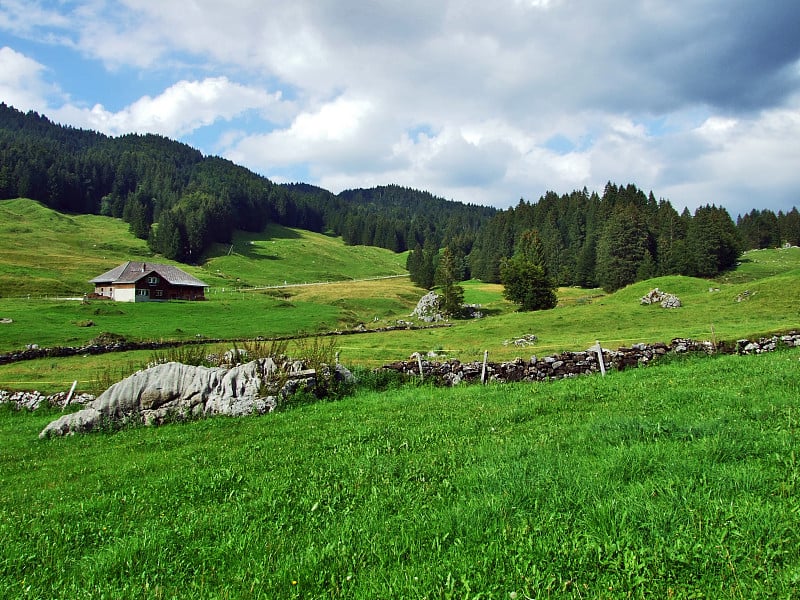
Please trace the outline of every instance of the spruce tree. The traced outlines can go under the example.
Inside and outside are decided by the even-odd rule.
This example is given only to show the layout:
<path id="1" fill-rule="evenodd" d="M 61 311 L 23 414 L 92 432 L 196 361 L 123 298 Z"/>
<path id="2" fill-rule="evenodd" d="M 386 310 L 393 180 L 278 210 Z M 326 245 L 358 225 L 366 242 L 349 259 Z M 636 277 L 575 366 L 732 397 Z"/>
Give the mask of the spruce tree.
<path id="1" fill-rule="evenodd" d="M 441 287 L 442 297 L 441 307 L 443 313 L 447 316 L 455 318 L 460 317 L 463 311 L 463 307 L 464 291 L 462 286 L 458 285 L 460 266 L 453 251 L 449 247 L 445 247 L 440 258 L 436 271 L 436 283 Z"/>
<path id="2" fill-rule="evenodd" d="M 598 244 L 597 255 L 597 280 L 606 292 L 613 292 L 636 281 L 640 265 L 644 259 L 646 251 L 647 231 L 640 219 L 639 213 L 635 206 L 629 205 L 618 205 L 614 210 L 604 229 Z"/>
<path id="3" fill-rule="evenodd" d="M 554 282 L 546 275 L 543 268 L 518 253 L 509 259 L 503 259 L 500 266 L 501 280 L 504 287 L 503 295 L 506 299 L 520 305 L 520 311 L 534 311 L 554 308 L 557 303 L 557 299 Z"/>

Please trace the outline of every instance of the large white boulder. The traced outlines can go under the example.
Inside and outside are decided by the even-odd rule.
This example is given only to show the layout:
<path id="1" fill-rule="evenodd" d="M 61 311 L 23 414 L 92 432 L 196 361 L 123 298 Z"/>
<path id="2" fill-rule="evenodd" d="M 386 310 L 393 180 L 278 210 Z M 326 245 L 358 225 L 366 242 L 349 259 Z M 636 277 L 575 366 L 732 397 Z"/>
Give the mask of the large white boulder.
<path id="1" fill-rule="evenodd" d="M 215 415 L 239 415 L 271 412 L 277 405 L 276 397 L 265 394 L 270 378 L 277 370 L 274 360 L 266 358 L 230 368 L 192 366 L 174 362 L 161 364 L 134 374 L 110 387 L 82 410 L 63 416 L 47 425 L 38 437 L 57 436 L 96 429 L 104 424 L 130 421 L 156 424 L 166 420 Z"/>

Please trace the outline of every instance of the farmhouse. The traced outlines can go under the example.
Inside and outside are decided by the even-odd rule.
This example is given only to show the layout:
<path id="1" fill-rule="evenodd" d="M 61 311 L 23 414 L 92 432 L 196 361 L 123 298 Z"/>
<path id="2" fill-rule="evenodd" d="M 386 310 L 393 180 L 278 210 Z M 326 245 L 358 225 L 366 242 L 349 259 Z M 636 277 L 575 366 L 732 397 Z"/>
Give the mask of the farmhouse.
<path id="1" fill-rule="evenodd" d="M 94 293 L 96 297 L 108 298 L 118 301 L 128 302 L 182 300 L 204 300 L 207 284 L 174 266 L 155 263 L 129 261 L 89 281 L 95 285 Z"/>

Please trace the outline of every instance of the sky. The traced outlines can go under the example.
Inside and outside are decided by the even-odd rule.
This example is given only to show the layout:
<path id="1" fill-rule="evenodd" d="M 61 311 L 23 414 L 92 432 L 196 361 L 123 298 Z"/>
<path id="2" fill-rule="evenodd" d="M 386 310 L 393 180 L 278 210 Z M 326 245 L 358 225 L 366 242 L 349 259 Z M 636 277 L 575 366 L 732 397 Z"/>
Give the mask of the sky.
<path id="1" fill-rule="evenodd" d="M 565 194 L 584 187 L 601 193 L 606 182 L 631 183 L 682 210 L 709 204 L 726 207 L 733 218 L 756 209 L 787 210 L 800 205 L 800 5 L 794 0 L 451 0 L 0 0 L 0 100 L 22 111 L 35 110 L 55 122 L 109 134 L 157 133 L 189 144 L 205 154 L 223 156 L 276 182 L 309 182 L 331 191 L 394 184 L 425 190 L 450 200 L 506 208 L 524 199 L 534 203 L 547 191 Z"/>

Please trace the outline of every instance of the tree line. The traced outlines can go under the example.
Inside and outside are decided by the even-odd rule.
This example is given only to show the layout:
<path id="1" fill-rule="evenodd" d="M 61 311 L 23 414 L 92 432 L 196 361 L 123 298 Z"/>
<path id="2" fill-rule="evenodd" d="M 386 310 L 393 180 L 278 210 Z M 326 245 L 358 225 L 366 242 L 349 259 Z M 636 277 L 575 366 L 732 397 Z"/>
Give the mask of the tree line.
<path id="1" fill-rule="evenodd" d="M 494 215 L 478 232 L 467 252 L 456 246 L 447 248 L 460 260 L 462 277 L 504 284 L 522 305 L 549 305 L 553 299 L 546 294 L 550 285 L 600 287 L 612 292 L 634 282 L 657 276 L 676 274 L 709 278 L 734 267 L 743 250 L 778 246 L 782 244 L 800 245 L 800 214 L 795 207 L 789 213 L 754 210 L 734 221 L 725 208 L 710 204 L 700 207 L 692 214 L 688 210 L 678 213 L 667 199 L 657 200 L 651 191 L 648 195 L 631 183 L 621 187 L 609 181 L 601 195 L 584 189 L 561 195 L 549 191 L 534 204 L 521 199 L 517 205 Z M 439 250 L 434 244 L 416 246 L 408 256 L 407 267 L 414 282 L 427 289 L 434 286 Z M 519 290 L 520 280 L 537 281 L 525 292 Z M 529 300 L 533 293 L 541 295 L 538 301 Z"/>
<path id="2" fill-rule="evenodd" d="M 179 262 L 199 262 L 215 243 L 230 243 L 234 230 L 262 231 L 268 222 L 341 236 L 346 244 L 379 246 L 399 253 L 410 249 L 407 265 L 413 281 L 425 288 L 475 278 L 491 282 L 533 271 L 545 283 L 617 289 L 635 281 L 659 275 L 676 274 L 710 277 L 734 266 L 742 250 L 800 243 L 800 214 L 795 207 L 787 213 L 756 209 L 734 221 L 725 209 L 711 204 L 679 214 L 668 201 L 645 193 L 632 184 L 621 186 L 609 182 L 601 194 L 581 189 L 562 195 L 550 191 L 533 203 L 524 200 L 505 210 L 450 201 L 422 191 L 394 185 L 344 191 L 339 194 L 305 183 L 278 184 L 220 157 L 204 156 L 189 146 L 158 135 L 131 134 L 115 137 L 56 124 L 36 112 L 23 113 L 0 102 L 0 198 L 29 197 L 60 211 L 99 214 L 125 219 L 136 236 L 146 240 L 154 251 Z M 446 269 L 437 268 L 446 251 Z"/>

